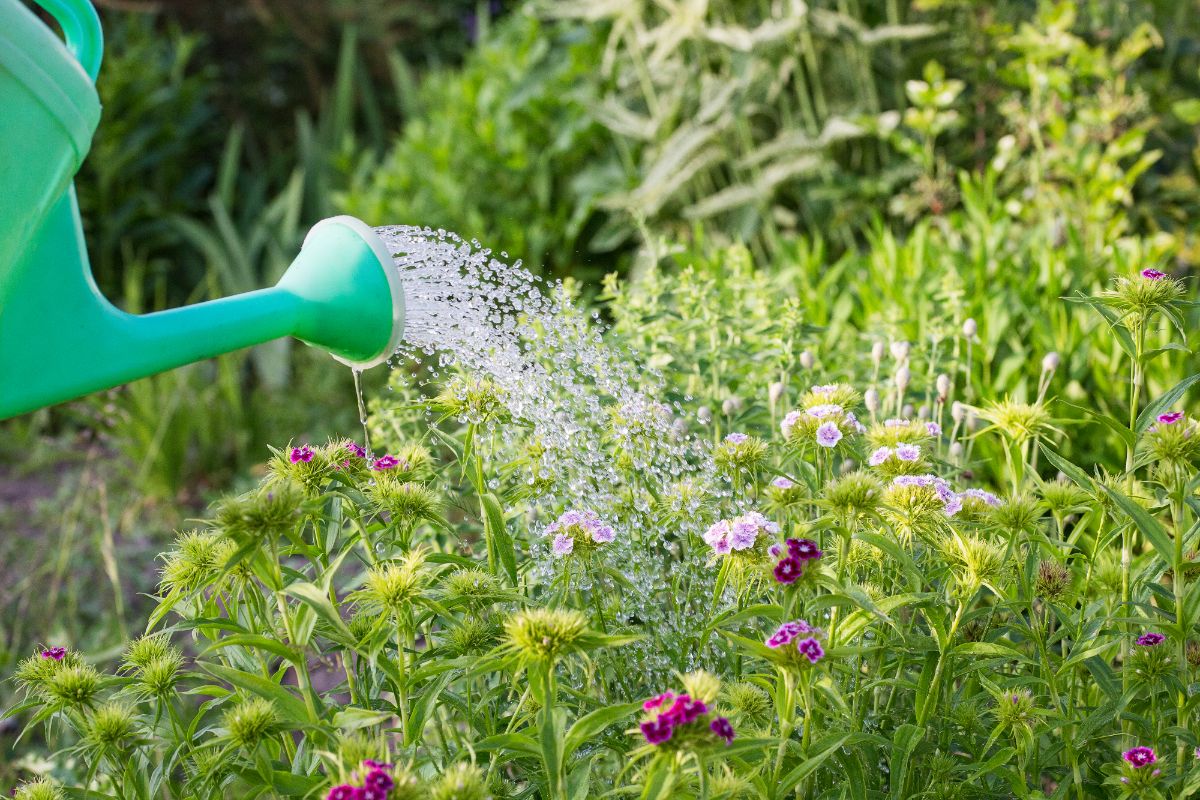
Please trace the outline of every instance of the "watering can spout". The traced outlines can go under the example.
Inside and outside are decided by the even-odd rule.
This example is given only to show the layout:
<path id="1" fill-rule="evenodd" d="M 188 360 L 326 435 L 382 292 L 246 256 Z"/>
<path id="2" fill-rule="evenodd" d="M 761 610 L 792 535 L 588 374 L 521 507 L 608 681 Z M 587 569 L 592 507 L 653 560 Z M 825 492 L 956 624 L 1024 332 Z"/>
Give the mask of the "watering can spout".
<path id="1" fill-rule="evenodd" d="M 285 336 L 293 336 L 330 352 L 337 359 L 360 370 L 384 362 L 399 344 L 404 322 L 404 298 L 397 271 L 383 242 L 367 225 L 352 217 L 337 217 L 320 222 L 310 231 L 300 252 L 277 286 L 152 314 L 132 315 L 117 309 L 99 293 L 89 269 L 73 193 L 69 190 L 49 214 L 35 244 L 8 275 L 0 275 L 0 419 L 70 399 L 199 360 Z"/>

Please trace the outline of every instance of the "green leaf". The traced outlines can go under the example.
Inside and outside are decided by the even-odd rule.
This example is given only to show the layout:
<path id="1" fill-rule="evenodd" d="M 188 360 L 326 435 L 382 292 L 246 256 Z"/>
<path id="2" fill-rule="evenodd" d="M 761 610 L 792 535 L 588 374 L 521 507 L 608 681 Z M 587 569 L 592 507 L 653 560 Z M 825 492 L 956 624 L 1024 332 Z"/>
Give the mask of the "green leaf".
<path id="1" fill-rule="evenodd" d="M 313 718 L 302 701 L 274 680 L 215 663 L 196 661 L 197 665 L 218 679 L 272 702 L 280 713 L 287 719 L 302 725 L 311 723 L 315 724 L 319 721 Z"/>
<path id="2" fill-rule="evenodd" d="M 496 751 L 501 752 L 507 751 L 537 758 L 541 758 L 541 751 L 537 742 L 528 735 L 520 733 L 502 733 L 487 737 L 473 745 L 473 749 L 480 752 Z"/>
<path id="3" fill-rule="evenodd" d="M 1080 468 L 1063 458 L 1052 450 L 1044 443 L 1038 443 L 1043 454 L 1051 464 L 1066 475 L 1073 482 L 1088 492 L 1094 492 L 1094 482 Z"/>
<path id="4" fill-rule="evenodd" d="M 330 638 L 346 646 L 354 646 L 355 638 L 348 627 L 323 590 L 314 584 L 305 582 L 291 583 L 284 589 L 285 593 L 299 600 L 307 605 L 322 619 L 333 628 L 336 635 Z"/>
<path id="5" fill-rule="evenodd" d="M 1174 550 L 1171 538 L 1164 528 L 1143 508 L 1130 498 L 1117 490 L 1101 485 L 1103 490 L 1125 513 L 1133 522 L 1137 528 L 1153 546 L 1165 563 L 1169 565 L 1174 564 Z"/>
<path id="6" fill-rule="evenodd" d="M 1158 415 L 1173 407 L 1177 402 L 1197 380 L 1200 380 L 1200 372 L 1182 380 L 1162 395 L 1147 405 L 1139 415 L 1136 422 L 1137 432 L 1143 432 L 1154 422 Z"/>
<path id="7" fill-rule="evenodd" d="M 250 634 L 235 634 L 219 639 L 199 654 L 204 655 L 219 649 L 232 646 L 240 646 L 264 650 L 282 658 L 292 663 L 299 663 L 299 658 L 296 652 L 291 648 L 279 641 L 265 636 Z"/>
<path id="8" fill-rule="evenodd" d="M 566 736 L 564 747 L 564 760 L 569 760 L 571 756 L 579 747 L 611 725 L 623 718 L 636 712 L 641 706 L 640 701 L 625 704 L 601 708 L 586 715 L 577 720 L 571 727 Z"/>
<path id="9" fill-rule="evenodd" d="M 489 492 L 481 495 L 481 500 L 485 514 L 485 533 L 490 540 L 500 562 L 513 586 L 517 586 L 517 574 L 515 550 L 512 538 L 508 532 L 499 500 L 494 493 Z"/>
<path id="10" fill-rule="evenodd" d="M 851 734 L 842 734 L 825 738 L 813 745 L 813 749 L 819 751 L 814 755 L 807 758 L 796 767 L 781 778 L 778 788 L 777 796 L 785 796 L 806 777 L 811 774 L 839 750 L 845 741 L 850 738 Z"/>
<path id="11" fill-rule="evenodd" d="M 345 731 L 352 731 L 381 724 L 396 715 L 390 711 L 378 711 L 356 707 L 346 707 L 334 714 L 332 722 L 335 727 Z"/>
<path id="12" fill-rule="evenodd" d="M 1136 435 L 1126 427 L 1107 415 L 1100 412 L 1095 409 L 1061 400 L 1057 400 L 1061 404 L 1072 408 L 1081 412 L 1094 421 L 1102 424 L 1119 437 L 1126 446 L 1132 446 L 1136 441 Z"/>
<path id="13" fill-rule="evenodd" d="M 446 672 L 430 683 L 428 687 L 411 706 L 406 728 L 406 741 L 411 742 L 420 741 L 426 722 L 432 714 L 438 700 L 453 676 L 454 672 Z"/>
<path id="14" fill-rule="evenodd" d="M 926 734 L 925 728 L 906 723 L 898 728 L 893 738 L 893 744 L 891 762 L 891 800 L 901 800 L 906 797 L 904 793 L 908 769 L 908 762 L 913 752 L 923 739 Z"/>

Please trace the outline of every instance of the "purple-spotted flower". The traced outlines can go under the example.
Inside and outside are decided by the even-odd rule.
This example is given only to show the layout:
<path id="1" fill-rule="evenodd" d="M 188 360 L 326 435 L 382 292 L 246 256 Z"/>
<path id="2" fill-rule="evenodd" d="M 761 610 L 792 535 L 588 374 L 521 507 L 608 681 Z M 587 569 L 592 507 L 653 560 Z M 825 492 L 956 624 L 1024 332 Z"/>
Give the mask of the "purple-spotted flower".
<path id="1" fill-rule="evenodd" d="M 1157 762 L 1157 757 L 1152 748 L 1145 746 L 1138 746 L 1125 751 L 1122 755 L 1123 759 L 1130 764 L 1133 768 L 1138 769 Z"/>
<path id="2" fill-rule="evenodd" d="M 731 723 L 726 717 L 717 717 L 710 722 L 710 730 L 720 738 L 724 740 L 727 746 L 732 743 L 735 737 L 735 733 Z"/>
<path id="3" fill-rule="evenodd" d="M 1142 269 L 1140 274 L 1144 278 L 1151 280 L 1162 280 L 1168 276 L 1165 272 L 1152 268 Z"/>
<path id="4" fill-rule="evenodd" d="M 570 509 L 544 528 L 543 535 L 552 538 L 552 550 L 555 555 L 562 557 L 574 551 L 577 546 L 582 550 L 587 551 L 598 545 L 610 543 L 615 539 L 615 532 L 613 528 L 602 521 L 598 514 L 587 509 Z"/>
<path id="5" fill-rule="evenodd" d="M 332 788 L 326 796 L 326 800 L 357 800 L 358 788 L 349 784 L 341 784 Z"/>
<path id="6" fill-rule="evenodd" d="M 1137 637 L 1136 644 L 1145 647 L 1153 647 L 1162 643 L 1165 638 L 1163 634 L 1156 632 L 1147 632 Z"/>
<path id="7" fill-rule="evenodd" d="M 776 581 L 781 584 L 789 585 L 793 583 L 803 575 L 803 563 L 800 559 L 790 556 L 780 560 L 774 568 L 773 573 Z"/>
<path id="8" fill-rule="evenodd" d="M 66 648 L 61 646 L 41 650 L 40 657 L 47 660 L 61 661 L 64 659 L 67 652 Z"/>
<path id="9" fill-rule="evenodd" d="M 1180 411 L 1174 411 L 1161 414 L 1157 416 L 1157 421 L 1159 424 L 1170 425 L 1176 423 L 1184 417 L 1184 412 Z"/>
<path id="10" fill-rule="evenodd" d="M 765 641 L 766 645 L 774 650 L 789 644 L 803 634 L 812 632 L 811 626 L 804 620 L 795 620 L 782 624 L 780 628 Z"/>
<path id="11" fill-rule="evenodd" d="M 390 455 L 385 455 L 375 459 L 372 465 L 372 469 L 376 471 L 384 471 L 396 468 L 400 463 L 399 459 Z"/>
<path id="12" fill-rule="evenodd" d="M 834 448 L 843 437 L 843 435 L 837 424 L 833 422 L 825 422 L 817 428 L 816 435 L 816 441 L 818 445 L 827 448 Z"/>
<path id="13" fill-rule="evenodd" d="M 352 441 L 346 442 L 346 450 L 350 452 L 354 457 L 361 458 L 366 458 L 367 453 L 364 447 Z"/>
<path id="14" fill-rule="evenodd" d="M 825 654 L 823 649 L 817 639 L 813 637 L 809 637 L 798 642 L 797 647 L 800 653 L 810 661 L 810 663 L 815 664 L 823 658 Z"/>
<path id="15" fill-rule="evenodd" d="M 306 463 L 311 462 L 314 456 L 314 450 L 307 444 L 300 447 L 295 447 L 291 449 L 289 457 L 291 463 L 295 464 L 302 462 Z"/>

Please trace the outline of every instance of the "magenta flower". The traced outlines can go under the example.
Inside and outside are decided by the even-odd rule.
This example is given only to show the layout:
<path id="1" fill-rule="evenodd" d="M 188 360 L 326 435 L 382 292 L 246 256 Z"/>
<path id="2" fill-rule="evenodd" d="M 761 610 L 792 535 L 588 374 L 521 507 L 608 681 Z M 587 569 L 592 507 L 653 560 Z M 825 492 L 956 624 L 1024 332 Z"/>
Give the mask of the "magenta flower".
<path id="1" fill-rule="evenodd" d="M 382 769 L 374 769 L 367 774 L 364 780 L 364 786 L 375 789 L 385 795 L 391 790 L 394 785 L 394 780 L 387 772 Z"/>
<path id="2" fill-rule="evenodd" d="M 372 464 L 372 469 L 376 471 L 383 471 L 395 468 L 400 464 L 399 458 L 389 455 L 385 455 L 374 460 Z"/>
<path id="3" fill-rule="evenodd" d="M 732 743 L 735 737 L 734 729 L 728 719 L 724 717 L 718 717 L 712 720 L 709 727 L 712 732 L 725 741 L 727 746 Z"/>
<path id="4" fill-rule="evenodd" d="M 776 543 L 769 546 L 767 551 L 769 556 L 772 558 L 779 558 L 783 551 L 783 546 L 777 543 Z"/>
<path id="5" fill-rule="evenodd" d="M 295 464 L 301 462 L 310 463 L 314 456 L 314 452 L 310 446 L 306 444 L 302 447 L 292 448 L 289 456 L 291 463 Z"/>
<path id="6" fill-rule="evenodd" d="M 346 444 L 346 448 L 353 456 L 360 458 L 365 458 L 367 454 L 365 448 L 352 441 Z"/>
<path id="7" fill-rule="evenodd" d="M 775 578 L 778 583 L 790 585 L 802 576 L 803 570 L 803 563 L 799 559 L 789 556 L 780 560 L 775 567 L 773 572 Z"/>
<path id="8" fill-rule="evenodd" d="M 326 796 L 326 800 L 357 800 L 357 787 L 347 784 L 342 784 L 332 788 Z"/>
<path id="9" fill-rule="evenodd" d="M 1174 411 L 1158 415 L 1157 420 L 1158 423 L 1167 425 L 1176 423 L 1184 417 L 1184 412 L 1180 411 Z"/>
<path id="10" fill-rule="evenodd" d="M 664 721 L 673 726 L 688 724 L 694 721 L 708 711 L 707 705 L 702 701 L 693 699 L 688 695 L 684 694 L 676 697 L 671 708 L 659 716 L 659 721 Z"/>
<path id="11" fill-rule="evenodd" d="M 676 696 L 673 692 L 668 691 L 647 700 L 643 704 L 643 709 L 648 711 L 659 708 L 668 703 L 673 702 Z"/>
<path id="12" fill-rule="evenodd" d="M 1167 277 L 1166 273 L 1156 269 L 1148 268 L 1141 271 L 1141 276 L 1147 279 L 1154 280 L 1161 280 Z"/>
<path id="13" fill-rule="evenodd" d="M 391 770 L 393 765 L 386 763 L 378 762 L 371 759 L 365 759 L 362 765 L 370 770 Z"/>
<path id="14" fill-rule="evenodd" d="M 797 648 L 801 654 L 807 658 L 813 664 L 815 664 L 824 657 L 825 653 L 817 639 L 812 637 L 797 642 Z"/>
<path id="15" fill-rule="evenodd" d="M 816 440 L 819 445 L 826 448 L 833 448 L 844 436 L 835 422 L 825 422 L 817 428 L 816 435 Z"/>
<path id="16" fill-rule="evenodd" d="M 61 661 L 64 659 L 67 652 L 66 648 L 61 646 L 42 650 L 40 654 L 42 659 L 51 659 L 57 661 Z"/>
<path id="17" fill-rule="evenodd" d="M 641 723 L 640 728 L 643 735 L 647 742 L 652 745 L 658 745 L 667 741 L 671 738 L 673 731 L 673 725 L 669 720 L 659 717 L 658 719 Z"/>
<path id="18" fill-rule="evenodd" d="M 376 788 L 371 786 L 364 786 L 355 789 L 355 800 L 387 800 L 388 792 Z"/>
<path id="19" fill-rule="evenodd" d="M 805 620 L 796 620 L 785 623 L 773 634 L 765 641 L 766 645 L 774 649 L 790 643 L 800 636 L 801 634 L 811 632 L 812 629 Z"/>
<path id="20" fill-rule="evenodd" d="M 1139 636 L 1136 640 L 1136 644 L 1140 646 L 1150 647 L 1156 646 L 1163 642 L 1165 638 L 1163 634 L 1155 632 L 1148 632 Z"/>
<path id="21" fill-rule="evenodd" d="M 1152 748 L 1144 746 L 1138 746 L 1124 752 L 1122 756 L 1133 768 L 1140 768 L 1155 763 L 1157 759 L 1157 757 Z"/>

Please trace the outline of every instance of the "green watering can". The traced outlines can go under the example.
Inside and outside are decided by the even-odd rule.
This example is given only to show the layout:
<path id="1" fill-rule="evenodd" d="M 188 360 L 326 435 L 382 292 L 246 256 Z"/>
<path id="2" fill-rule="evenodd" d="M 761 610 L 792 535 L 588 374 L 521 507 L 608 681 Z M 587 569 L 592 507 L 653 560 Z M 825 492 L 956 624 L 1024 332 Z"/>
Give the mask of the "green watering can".
<path id="1" fill-rule="evenodd" d="M 86 155 L 101 112 L 94 84 L 102 56 L 102 30 L 95 10 L 87 0 L 37 0 L 61 25 L 66 45 L 19 0 L 0 0 L 0 420 L 192 362 L 289 335 L 325 350 L 358 370 L 384 362 L 399 344 L 404 325 L 404 292 L 387 247 L 371 228 L 352 216 L 326 219 L 310 229 L 299 254 L 275 287 L 147 315 L 130 315 L 116 308 L 98 291 L 88 261 L 72 179 Z"/>

